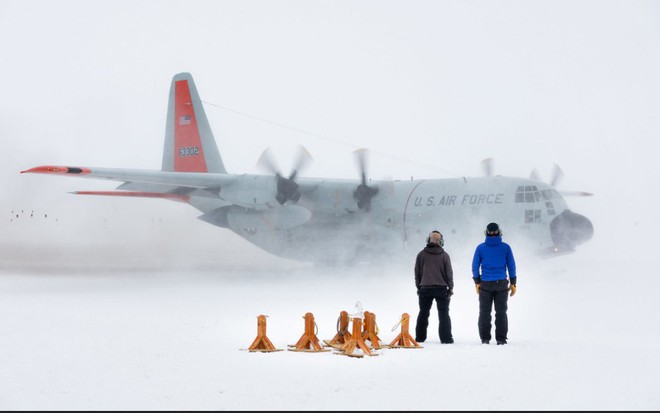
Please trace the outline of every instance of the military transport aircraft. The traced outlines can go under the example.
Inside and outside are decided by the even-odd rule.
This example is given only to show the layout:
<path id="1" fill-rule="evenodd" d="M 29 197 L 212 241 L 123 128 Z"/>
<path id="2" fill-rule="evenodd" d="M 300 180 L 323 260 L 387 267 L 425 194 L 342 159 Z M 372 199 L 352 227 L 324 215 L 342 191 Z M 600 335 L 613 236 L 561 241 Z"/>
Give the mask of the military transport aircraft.
<path id="1" fill-rule="evenodd" d="M 430 230 L 441 230 L 448 245 L 474 245 L 482 240 L 484 227 L 490 222 L 498 222 L 508 242 L 519 242 L 545 257 L 573 252 L 576 246 L 589 240 L 593 234 L 593 225 L 586 217 L 572 212 L 555 186 L 562 173 L 557 167 L 551 183 L 544 183 L 534 171 L 529 179 L 493 175 L 491 160 L 483 161 L 485 176 L 401 181 L 373 181 L 366 178 L 367 150 L 354 151 L 361 177 L 355 180 L 298 177 L 299 172 L 311 158 L 303 148 L 291 174 L 285 177 L 275 165 L 267 149 L 258 163 L 269 170 L 272 175 L 230 174 L 225 168 L 192 77 L 188 72 L 174 75 L 170 88 L 163 158 L 161 170 L 147 170 L 70 166 L 39 166 L 20 172 L 121 181 L 115 191 L 80 191 L 75 194 L 159 198 L 187 203 L 202 212 L 199 219 L 234 232 L 262 249 L 278 256 L 305 261 L 346 262 L 363 257 L 400 255 L 404 251 L 418 252 Z M 573 191 L 566 195 L 592 195 Z"/>

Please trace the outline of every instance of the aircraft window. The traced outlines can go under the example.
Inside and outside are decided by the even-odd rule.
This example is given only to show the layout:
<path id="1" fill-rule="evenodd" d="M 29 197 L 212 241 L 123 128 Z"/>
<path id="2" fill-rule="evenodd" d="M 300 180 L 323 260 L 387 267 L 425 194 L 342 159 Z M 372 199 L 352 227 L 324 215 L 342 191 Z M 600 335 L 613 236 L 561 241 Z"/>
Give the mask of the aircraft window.
<path id="1" fill-rule="evenodd" d="M 559 199 L 561 199 L 561 195 L 555 190 L 543 190 L 542 189 L 541 194 L 544 200 Z"/>
<path id="2" fill-rule="evenodd" d="M 540 201 L 541 197 L 541 193 L 538 190 L 536 186 L 518 186 L 515 196 L 515 202 L 520 203 L 531 203 Z"/>
<path id="3" fill-rule="evenodd" d="M 518 186 L 515 195 L 515 202 L 518 203 L 523 203 L 524 201 L 524 187 L 522 186 Z"/>
<path id="4" fill-rule="evenodd" d="M 540 223 L 541 221 L 541 210 L 526 210 L 525 213 L 525 223 Z"/>
<path id="5" fill-rule="evenodd" d="M 552 202 L 545 202 L 545 203 L 547 210 L 548 215 L 555 215 L 556 213 Z"/>
<path id="6" fill-rule="evenodd" d="M 534 220 L 534 211 L 532 210 L 526 210 L 525 213 L 525 223 L 532 223 Z"/>

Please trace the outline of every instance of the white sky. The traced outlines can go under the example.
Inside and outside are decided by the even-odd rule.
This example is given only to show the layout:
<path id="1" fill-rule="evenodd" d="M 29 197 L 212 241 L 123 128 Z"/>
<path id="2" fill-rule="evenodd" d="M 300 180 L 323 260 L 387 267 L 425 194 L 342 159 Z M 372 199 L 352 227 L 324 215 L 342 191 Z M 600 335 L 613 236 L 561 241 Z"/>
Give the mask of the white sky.
<path id="1" fill-rule="evenodd" d="M 304 176 L 358 178 L 352 151 L 363 146 L 371 149 L 370 176 L 377 179 L 441 178 L 481 174 L 480 160 L 493 156 L 497 174 L 526 177 L 535 166 L 546 180 L 556 162 L 566 174 L 559 188 L 594 192 L 593 198 L 567 199 L 572 209 L 594 221 L 595 238 L 566 260 L 521 271 L 521 278 L 543 272 L 542 282 L 529 283 L 517 313 L 521 347 L 510 349 L 530 364 L 539 360 L 556 375 L 541 377 L 543 389 L 570 381 L 576 364 L 583 374 L 579 383 L 615 407 L 658 407 L 653 368 L 657 367 L 657 334 L 646 327 L 657 325 L 650 289 L 656 241 L 659 172 L 657 164 L 660 99 L 660 2 L 642 1 L 12 1 L 0 0 L 0 146 L 2 150 L 0 214 L 1 245 L 15 244 L 5 264 L 31 260 L 28 247 L 47 238 L 54 224 L 42 227 L 9 225 L 10 211 L 34 209 L 60 218 L 71 238 L 50 233 L 59 242 L 87 243 L 95 238 L 121 239 L 120 251 L 138 262 L 155 247 L 168 251 L 191 246 L 183 237 L 170 245 L 167 237 L 189 231 L 213 243 L 198 242 L 214 267 L 213 254 L 234 254 L 231 268 L 259 250 L 235 236 L 194 219 L 199 213 L 186 205 L 155 200 L 125 200 L 70 196 L 67 191 L 114 188 L 117 183 L 18 174 L 22 170 L 43 164 L 160 169 L 169 84 L 174 73 L 191 72 L 203 101 L 312 133 L 304 134 L 209 105 L 205 108 L 226 166 L 231 173 L 262 173 L 254 165 L 265 147 L 271 147 L 283 172 L 287 172 L 298 144 L 305 145 L 314 159 Z M 243 385 L 259 367 L 249 356 L 234 358 L 234 349 L 253 338 L 253 313 L 263 296 L 253 297 L 250 284 L 198 275 L 191 284 L 173 275 L 188 297 L 152 278 L 140 278 L 136 292 L 116 278 L 43 279 L 12 275 L 13 267 L 1 279 L 4 295 L 0 309 L 17 325 L 0 323 L 12 364 L 0 380 L 15 396 L 0 395 L 0 406 L 28 407 L 20 397 L 31 397 L 35 406 L 109 406 L 128 407 L 115 399 L 96 399 L 74 390 L 94 388 L 95 366 L 127 369 L 129 378 L 140 374 L 141 351 L 148 352 L 146 366 L 162 373 L 156 383 L 146 379 L 133 388 L 154 398 L 128 397 L 140 407 L 189 406 L 192 399 L 204 408 L 226 408 L 221 395 L 200 399 L 197 372 L 185 371 L 186 386 L 172 405 L 159 391 L 173 389 L 183 368 L 174 362 L 188 343 L 164 341 L 169 362 L 158 359 L 145 346 L 126 356 L 134 344 L 128 341 L 112 348 L 105 340 L 104 323 L 137 314 L 135 330 L 150 328 L 155 316 L 144 309 L 145 291 L 156 292 L 145 301 L 157 306 L 178 298 L 192 313 L 171 310 L 177 332 L 199 334 L 198 327 L 217 334 L 211 311 L 221 311 L 216 295 L 251 306 L 239 334 L 223 344 L 224 361 L 233 366 L 249 365 L 235 383 L 220 380 L 229 400 L 238 403 L 251 395 Z M 26 371 L 18 361 L 31 359 L 42 341 L 24 321 L 29 313 L 39 327 L 48 329 L 50 319 L 40 320 L 41 311 L 52 312 L 54 330 L 75 331 L 80 308 L 102 303 L 89 317 L 101 325 L 86 336 L 83 356 L 65 355 L 79 364 L 53 397 L 47 391 L 31 394 L 58 380 L 58 360 L 40 352 L 52 376 L 40 376 L 38 363 Z M 539 407 L 537 383 L 523 364 L 509 364 L 513 356 L 495 361 L 513 374 L 513 383 L 530 391 L 522 403 L 507 395 L 495 407 Z M 478 348 L 456 346 L 449 365 L 465 383 L 459 396 L 469 397 L 476 369 L 463 369 L 465 359 L 491 362 Z M 615 318 L 628 332 L 610 347 L 603 346 L 613 332 L 598 310 L 611 307 L 610 297 L 628 310 Z M 523 307 L 545 320 L 551 328 L 568 327 L 579 345 L 548 343 L 544 328 Z M 569 398 L 554 400 L 559 408 L 598 407 L 568 385 Z M 465 344 L 474 330 L 472 313 L 457 313 L 457 335 Z M 320 304 L 321 316 L 332 322 L 338 309 L 330 300 L 344 295 L 336 286 Z M 275 407 L 319 407 L 305 394 L 276 402 Z M 634 403 L 620 397 L 619 368 L 632 381 Z M 100 377 L 100 384 L 136 384 L 120 374 Z M 88 262 L 106 265 L 112 252 L 98 249 Z M 548 312 L 567 288 L 560 320 Z M 290 354 L 269 364 L 272 373 L 289 367 Z M 405 290 L 406 282 L 390 278 L 388 295 Z M 280 320 L 304 314 L 305 308 L 283 308 Z M 202 374 L 211 393 L 218 373 L 210 368 Z M 55 352 L 69 349 L 66 333 L 55 337 Z M 106 353 L 128 360 L 125 365 L 103 364 Z M 476 309 L 463 293 L 457 295 L 458 309 Z M 275 291 L 291 295 L 296 275 Z M 402 363 L 392 362 L 380 374 L 396 375 Z M 333 402 L 335 388 L 325 383 L 324 401 Z M 70 288 L 81 293 L 65 301 L 58 292 Z M 414 368 L 428 366 L 426 360 L 405 356 Z M 614 372 L 603 367 L 597 357 L 614 359 Z M 47 258 L 67 269 L 68 256 Z M 272 400 L 265 397 L 251 405 L 262 409 Z M 263 254 L 253 265 L 272 266 Z M 125 339 L 124 325 L 109 329 Z M 339 379 L 345 372 L 335 365 L 329 369 Z M 355 401 L 363 394 L 360 388 L 348 391 Z M 448 407 L 470 406 L 455 398 Z M 123 298 L 126 314 L 114 313 Z M 7 372 L 25 371 L 18 381 Z M 635 355 L 632 364 L 616 355 Z M 210 325 L 194 324 L 202 314 Z M 283 342 L 288 337 L 281 331 L 272 333 Z M 196 314 L 195 298 L 204 304 Z M 129 300 L 112 292 L 129 292 Z M 277 309 L 279 300 L 264 301 Z M 152 225 L 165 217 L 163 228 Z M 273 391 L 286 392 L 282 382 Z M 42 387 L 34 377 L 46 377 Z"/>
<path id="2" fill-rule="evenodd" d="M 588 184 L 590 178 L 576 168 L 614 154 L 621 160 L 633 160 L 635 151 L 646 152 L 657 122 L 660 6 L 652 2 L 422 2 L 366 1 L 299 2 L 291 1 L 135 2 L 0 2 L 0 53 L 3 59 L 2 138 L 21 151 L 16 164 L 27 167 L 43 161 L 159 168 L 169 81 L 177 71 L 192 72 L 203 100 L 377 151 L 462 174 L 479 174 L 479 160 L 494 156 L 502 173 L 527 173 L 533 166 L 548 167 L 558 161 L 577 184 Z M 210 122 L 230 171 L 249 171 L 265 146 L 281 147 L 285 159 L 288 145 L 305 144 L 317 161 L 310 173 L 352 175 L 354 169 L 349 148 L 273 126 L 208 106 Z M 374 157 L 374 173 L 408 176 L 410 167 Z M 418 175 L 440 175 L 420 167 L 411 169 Z M 346 172 L 335 165 L 351 165 Z"/>
<path id="3" fill-rule="evenodd" d="M 362 146 L 371 149 L 370 176 L 374 178 L 438 178 L 481 174 L 480 160 L 493 156 L 496 174 L 526 176 L 535 167 L 549 180 L 553 162 L 560 164 L 566 175 L 560 187 L 597 193 L 593 204 L 638 196 L 653 205 L 658 199 L 636 186 L 660 176 L 654 166 L 660 90 L 660 6 L 657 2 L 623 1 L 482 2 L 476 1 L 199 1 L 187 2 L 165 1 L 0 1 L 0 76 L 4 81 L 0 102 L 0 141 L 8 156 L 0 171 L 6 190 L 3 208 L 39 208 L 45 198 L 50 206 L 76 202 L 64 191 L 113 188 L 111 183 L 20 176 L 17 171 L 42 164 L 102 166 L 160 169 L 168 88 L 174 73 L 191 71 L 204 101 L 323 136 L 307 135 L 207 105 L 208 116 L 227 168 L 233 173 L 256 172 L 255 163 L 264 148 L 271 147 L 283 172 L 288 172 L 297 143 L 307 147 L 315 161 L 305 172 L 306 176 L 354 178 L 358 176 L 351 151 Z M 580 213 L 582 199 L 573 208 Z"/>

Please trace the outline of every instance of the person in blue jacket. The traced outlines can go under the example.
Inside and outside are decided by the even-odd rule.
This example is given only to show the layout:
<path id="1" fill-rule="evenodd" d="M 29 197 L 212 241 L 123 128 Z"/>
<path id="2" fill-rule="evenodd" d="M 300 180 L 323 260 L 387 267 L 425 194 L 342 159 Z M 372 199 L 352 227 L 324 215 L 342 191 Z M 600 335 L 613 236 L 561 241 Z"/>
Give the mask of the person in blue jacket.
<path id="1" fill-rule="evenodd" d="M 498 345 L 507 344 L 508 325 L 507 310 L 508 297 L 515 295 L 517 278 L 516 271 L 516 265 L 511 247 L 502 241 L 502 232 L 497 223 L 488 223 L 485 233 L 486 237 L 485 242 L 478 245 L 475 251 L 472 264 L 472 274 L 476 287 L 476 291 L 479 296 L 480 309 L 478 322 L 479 332 L 482 344 L 489 344 L 491 337 L 491 315 L 493 304 L 495 308 L 495 337 Z"/>

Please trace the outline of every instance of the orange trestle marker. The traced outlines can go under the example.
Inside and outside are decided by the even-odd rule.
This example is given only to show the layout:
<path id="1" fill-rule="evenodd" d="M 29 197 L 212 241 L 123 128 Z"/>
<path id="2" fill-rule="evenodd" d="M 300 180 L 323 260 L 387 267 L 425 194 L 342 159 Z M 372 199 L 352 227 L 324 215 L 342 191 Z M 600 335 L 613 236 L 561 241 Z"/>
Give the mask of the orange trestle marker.
<path id="1" fill-rule="evenodd" d="M 338 321 L 337 328 L 337 334 L 330 340 L 324 340 L 324 343 L 329 346 L 337 348 L 340 348 L 348 342 L 352 338 L 351 334 L 348 330 L 349 321 L 348 317 L 348 313 L 345 311 L 341 311 Z"/>
<path id="2" fill-rule="evenodd" d="M 417 343 L 409 333 L 409 323 L 410 317 L 408 313 L 403 313 L 400 323 L 401 325 L 401 332 L 389 345 L 389 347 L 394 348 L 422 348 L 419 343 Z"/>
<path id="3" fill-rule="evenodd" d="M 357 318 L 353 317 L 353 329 L 352 336 L 345 345 L 341 348 L 342 352 L 336 354 L 341 354 L 353 357 L 363 357 L 363 354 L 353 354 L 357 346 L 366 354 L 370 356 L 374 356 L 364 341 L 361 334 L 363 324 L 361 318 Z"/>
<path id="4" fill-rule="evenodd" d="M 365 311 L 364 314 L 365 318 L 364 323 L 364 330 L 362 333 L 362 338 L 366 341 L 370 341 L 371 345 L 374 349 L 381 349 L 380 342 L 382 341 L 377 335 L 376 328 L 377 330 L 376 321 L 376 315 L 368 311 Z"/>
<path id="5" fill-rule="evenodd" d="M 308 312 L 304 315 L 305 321 L 305 331 L 297 343 L 293 346 L 289 346 L 288 350 L 293 351 L 316 352 L 330 351 L 331 350 L 326 350 L 319 344 L 319 340 L 316 335 L 315 330 L 315 325 L 314 318 L 313 314 Z"/>
<path id="6" fill-rule="evenodd" d="M 258 322 L 257 323 L 257 336 L 248 350 L 252 352 L 257 351 L 263 352 L 267 352 L 282 351 L 281 349 L 276 349 L 275 347 L 266 335 L 266 315 L 259 315 L 257 318 Z"/>

